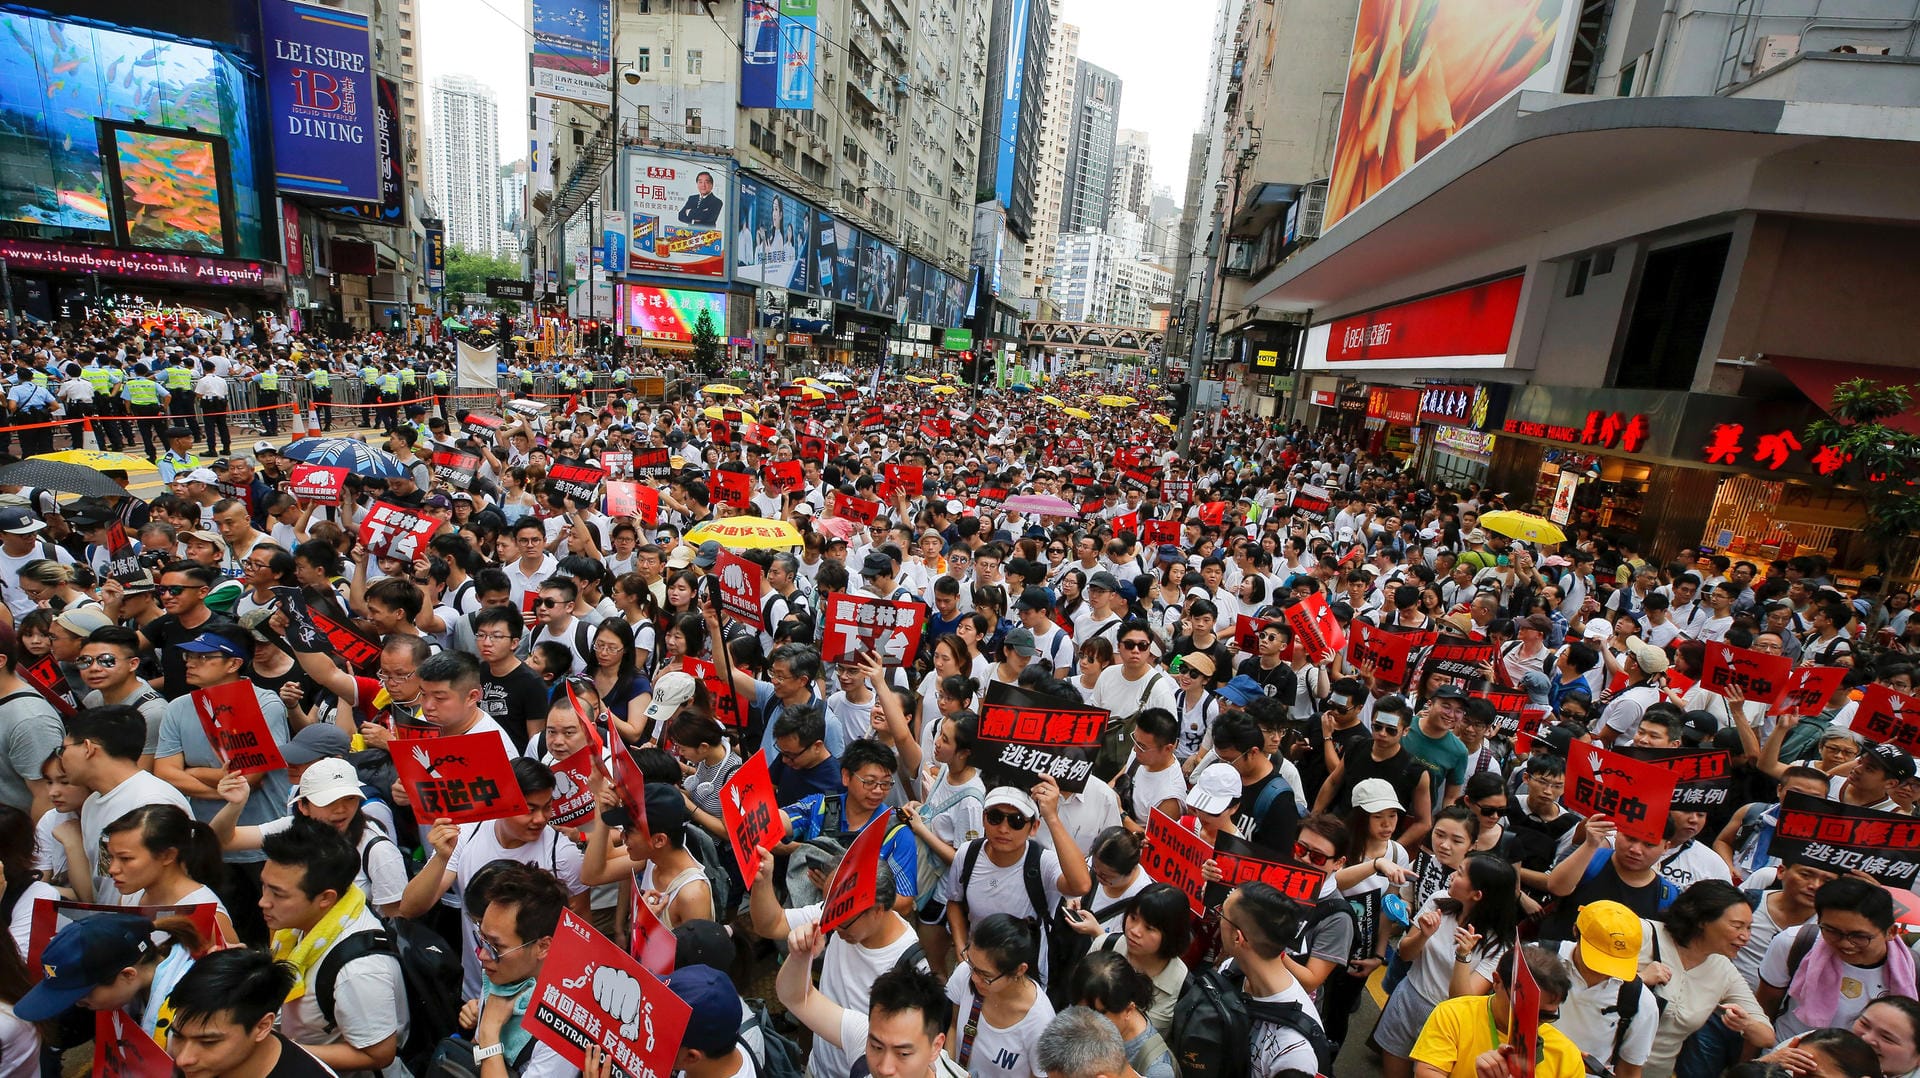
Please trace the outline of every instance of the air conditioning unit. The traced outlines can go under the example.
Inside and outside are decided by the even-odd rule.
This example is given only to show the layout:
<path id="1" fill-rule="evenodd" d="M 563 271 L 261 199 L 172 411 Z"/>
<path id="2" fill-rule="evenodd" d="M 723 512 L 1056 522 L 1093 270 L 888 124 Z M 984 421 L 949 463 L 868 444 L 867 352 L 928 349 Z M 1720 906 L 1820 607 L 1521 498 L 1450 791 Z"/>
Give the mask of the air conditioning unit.
<path id="1" fill-rule="evenodd" d="M 1761 35 L 1756 44 L 1753 64 L 1754 74 L 1760 74 L 1787 61 L 1797 55 L 1800 50 L 1800 36 L 1787 34 Z"/>
<path id="2" fill-rule="evenodd" d="M 1298 233 L 1299 238 L 1317 238 L 1321 235 L 1325 213 L 1328 187 L 1328 181 L 1322 180 L 1311 183 L 1304 187 L 1301 195 L 1302 203 Z"/>

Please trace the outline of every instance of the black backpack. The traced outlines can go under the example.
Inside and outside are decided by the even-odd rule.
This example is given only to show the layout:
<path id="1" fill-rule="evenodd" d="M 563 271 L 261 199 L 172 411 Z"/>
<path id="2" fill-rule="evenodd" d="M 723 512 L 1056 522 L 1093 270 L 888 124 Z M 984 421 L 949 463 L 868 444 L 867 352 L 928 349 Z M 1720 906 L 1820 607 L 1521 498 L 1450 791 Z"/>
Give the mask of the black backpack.
<path id="1" fill-rule="evenodd" d="M 1056 912 L 1047 907 L 1044 883 L 1041 870 L 1042 848 L 1039 843 L 1029 840 L 1023 860 L 1023 881 L 1030 904 L 1035 912 L 1033 918 L 1026 919 L 1035 928 L 1040 953 L 1048 953 L 1047 974 L 1063 968 L 1055 964 L 1049 950 L 1057 933 L 1050 930 Z M 985 845 L 985 839 L 978 839 L 968 844 L 962 859 L 961 885 L 958 896 L 952 899 L 965 908 L 967 904 L 965 894 Z M 1036 961 L 1032 979 L 1044 987 L 1047 981 Z"/>
<path id="2" fill-rule="evenodd" d="M 774 1025 L 764 1000 L 748 997 L 745 1001 L 750 1015 L 741 1026 L 740 1040 L 747 1055 L 752 1059 L 758 1078 L 805 1078 L 806 1055 L 795 1041 L 779 1031 Z M 745 1039 L 750 1031 L 758 1031 L 761 1045 L 758 1054 Z"/>
<path id="3" fill-rule="evenodd" d="M 1167 675 L 1155 668 L 1147 677 L 1132 714 L 1126 716 L 1110 715 L 1102 731 L 1092 770 L 1094 775 L 1103 781 L 1111 783 L 1122 770 L 1132 749 L 1132 739 L 1138 714 L 1145 709 L 1149 697 L 1158 681 Z M 1123 809 L 1127 802 L 1122 800 Z"/>
<path id="4" fill-rule="evenodd" d="M 434 1056 L 442 1040 L 457 1032 L 463 967 L 458 952 L 435 932 L 415 922 L 396 917 L 379 930 L 352 934 L 328 951 L 315 974 L 316 1000 L 327 1029 L 334 1030 L 335 984 L 346 963 L 369 954 L 390 954 L 398 959 L 409 1010 L 409 1027 L 406 1041 L 398 1047 L 397 1057 L 415 1074 L 424 1073 L 421 1065 Z"/>
<path id="5" fill-rule="evenodd" d="M 1183 1078 L 1250 1078 L 1255 1023 L 1277 1024 L 1302 1036 L 1314 1049 L 1319 1075 L 1332 1075 L 1335 1050 L 1317 1021 L 1295 1002 L 1253 1002 L 1245 996 L 1238 976 L 1208 966 L 1191 971 L 1177 998 L 1168 1043 L 1176 1046 L 1177 1069 Z"/>

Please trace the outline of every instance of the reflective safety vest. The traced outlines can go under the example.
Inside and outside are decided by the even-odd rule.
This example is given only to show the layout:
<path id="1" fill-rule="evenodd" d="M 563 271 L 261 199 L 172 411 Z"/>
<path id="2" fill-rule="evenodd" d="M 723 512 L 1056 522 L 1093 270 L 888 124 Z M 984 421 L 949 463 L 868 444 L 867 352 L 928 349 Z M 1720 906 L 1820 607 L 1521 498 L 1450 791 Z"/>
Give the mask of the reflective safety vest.
<path id="1" fill-rule="evenodd" d="M 449 383 L 447 372 L 443 369 L 437 369 L 431 373 L 433 384 L 437 387 L 446 387 Z"/>
<path id="2" fill-rule="evenodd" d="M 400 387 L 400 379 L 394 373 L 388 373 L 380 377 L 380 388 L 383 393 L 392 394 L 397 394 Z"/>
<path id="3" fill-rule="evenodd" d="M 279 388 L 280 376 L 278 370 L 269 370 L 260 375 L 260 389 L 265 392 L 277 392 Z"/>
<path id="4" fill-rule="evenodd" d="M 184 389 L 191 389 L 193 382 L 192 373 L 184 366 L 177 365 L 167 368 L 166 373 L 166 385 L 169 390 Z"/>
<path id="5" fill-rule="evenodd" d="M 186 454 L 179 454 L 169 450 L 161 455 L 160 462 L 173 464 L 175 476 L 183 476 L 188 472 L 202 466 L 204 462 L 196 455 L 190 453 Z"/>
<path id="6" fill-rule="evenodd" d="M 363 368 L 361 372 L 361 377 L 363 384 L 370 386 L 375 385 L 379 380 L 381 375 L 379 369 L 371 365 Z"/>
<path id="7" fill-rule="evenodd" d="M 523 385 L 530 386 L 534 383 L 534 372 L 530 369 L 522 369 L 520 376 L 520 380 Z"/>
<path id="8" fill-rule="evenodd" d="M 34 369 L 30 376 L 30 382 L 43 388 L 49 387 L 49 380 L 45 371 L 38 369 Z"/>
<path id="9" fill-rule="evenodd" d="M 112 374 L 104 368 L 96 367 L 82 368 L 82 377 L 94 390 L 96 394 L 104 394 L 110 390 Z"/>
<path id="10" fill-rule="evenodd" d="M 415 384 L 416 374 L 414 370 L 410 367 L 400 369 L 399 376 L 401 384 L 410 387 Z"/>
<path id="11" fill-rule="evenodd" d="M 330 374 L 324 370 L 317 370 L 310 375 L 308 379 L 311 388 L 317 390 L 325 390 L 330 389 Z"/>
<path id="12" fill-rule="evenodd" d="M 156 405 L 159 400 L 159 385 L 150 378 L 138 377 L 129 380 L 126 384 L 127 393 L 130 403 L 136 406 L 147 406 Z"/>

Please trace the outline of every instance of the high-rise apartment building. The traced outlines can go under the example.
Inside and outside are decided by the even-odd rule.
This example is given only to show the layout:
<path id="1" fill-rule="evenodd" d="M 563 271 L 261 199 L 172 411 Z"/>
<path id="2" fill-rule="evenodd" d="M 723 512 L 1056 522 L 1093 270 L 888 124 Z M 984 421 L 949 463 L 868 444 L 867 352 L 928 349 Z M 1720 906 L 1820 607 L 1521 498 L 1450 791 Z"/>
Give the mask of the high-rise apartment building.
<path id="1" fill-rule="evenodd" d="M 1145 220 L 1150 217 L 1150 205 L 1153 195 L 1151 155 L 1149 137 L 1146 132 L 1123 128 L 1117 133 L 1112 166 L 1113 181 L 1109 201 L 1109 214 L 1124 212 L 1131 213 Z"/>
<path id="2" fill-rule="evenodd" d="M 1040 103 L 1041 125 L 1040 145 L 1035 178 L 1035 204 L 1031 237 L 1022 262 L 1020 296 L 1050 299 L 1051 289 L 1046 286 L 1056 249 L 1066 195 L 1066 163 L 1073 118 L 1074 88 L 1078 65 L 1079 27 L 1056 20 L 1050 38 L 1045 93 Z"/>
<path id="3" fill-rule="evenodd" d="M 499 180 L 499 128 L 497 102 L 490 88 L 466 75 L 446 75 L 433 81 L 431 105 L 433 123 L 429 138 L 432 179 L 430 202 L 445 224 L 447 245 L 476 253 L 498 254 L 501 216 L 501 190 Z"/>
<path id="4" fill-rule="evenodd" d="M 391 69 L 397 74 L 405 158 L 405 179 L 410 191 L 426 191 L 426 156 L 422 139 L 421 80 L 422 62 L 417 0 L 379 0 L 393 5 L 398 29 L 397 57 L 389 56 Z"/>
<path id="5" fill-rule="evenodd" d="M 1122 85 L 1121 78 L 1112 72 L 1081 60 L 1076 63 L 1072 126 L 1069 135 L 1065 174 L 1065 200 L 1062 213 L 1061 232 L 1076 232 L 1103 229 L 1107 223 L 1113 186 L 1113 167 Z"/>

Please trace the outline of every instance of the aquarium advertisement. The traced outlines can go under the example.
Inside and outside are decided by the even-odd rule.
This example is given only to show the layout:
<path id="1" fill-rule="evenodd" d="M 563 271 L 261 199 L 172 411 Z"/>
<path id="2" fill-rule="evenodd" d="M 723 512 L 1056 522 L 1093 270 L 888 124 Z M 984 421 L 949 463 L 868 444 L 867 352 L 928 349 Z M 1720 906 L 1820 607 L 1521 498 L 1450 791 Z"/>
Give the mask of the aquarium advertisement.
<path id="1" fill-rule="evenodd" d="M 177 143 L 139 147 L 103 146 L 101 120 L 225 139 L 222 167 L 232 166 L 227 240 L 245 254 L 259 254 L 262 225 L 258 189 L 254 180 L 249 79 L 238 65 L 217 50 L 129 32 L 95 28 L 13 13 L 0 13 L 10 61 L 0 65 L 0 220 L 68 230 L 60 237 L 105 242 L 115 227 L 111 206 L 120 193 L 110 190 L 106 167 L 123 152 L 148 155 L 146 165 L 133 163 L 130 178 L 148 188 L 148 194 L 173 204 L 182 192 L 157 190 L 143 169 L 157 167 L 190 188 L 201 181 L 185 179 L 191 172 L 169 168 L 161 156 L 175 149 L 187 155 L 186 169 L 203 160 L 208 148 Z"/>
<path id="2" fill-rule="evenodd" d="M 712 163 L 651 153 L 629 153 L 627 160 L 628 197 L 625 209 L 629 215 L 628 271 L 632 273 L 665 273 L 722 280 L 728 272 L 726 241 L 728 222 L 724 192 L 729 192 L 729 175 L 723 162 Z"/>
<path id="3" fill-rule="evenodd" d="M 231 226 L 222 194 L 226 185 L 226 152 L 221 140 L 186 132 L 102 123 L 103 141 L 110 149 L 107 159 L 118 242 L 124 246 L 223 256 L 231 252 Z"/>
<path id="4" fill-rule="evenodd" d="M 532 0 L 532 91 L 534 95 L 607 108 L 610 91 L 612 25 L 609 0 Z"/>
<path id="5" fill-rule="evenodd" d="M 280 191 L 356 202 L 380 203 L 383 198 L 377 96 L 369 55 L 371 42 L 368 17 L 291 0 L 261 0 L 266 79 L 271 103 L 276 183 Z"/>
<path id="6" fill-rule="evenodd" d="M 646 340 L 691 343 L 702 312 L 711 315 L 711 325 L 716 336 L 725 337 L 727 333 L 727 295 L 720 293 L 633 285 L 627 288 L 626 323 L 630 332 Z"/>
<path id="7" fill-rule="evenodd" d="M 348 203 L 324 208 L 327 212 L 392 226 L 404 225 L 406 218 L 404 167 L 404 144 L 401 131 L 401 114 L 398 91 L 395 82 L 376 77 L 378 94 L 379 146 L 381 169 L 382 197 L 378 207 Z"/>
<path id="8" fill-rule="evenodd" d="M 810 249 L 813 236 L 812 211 L 808 204 L 770 185 L 744 178 L 738 183 L 739 196 L 736 210 L 735 279 L 799 291 L 814 291 Z"/>

